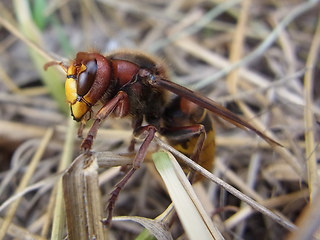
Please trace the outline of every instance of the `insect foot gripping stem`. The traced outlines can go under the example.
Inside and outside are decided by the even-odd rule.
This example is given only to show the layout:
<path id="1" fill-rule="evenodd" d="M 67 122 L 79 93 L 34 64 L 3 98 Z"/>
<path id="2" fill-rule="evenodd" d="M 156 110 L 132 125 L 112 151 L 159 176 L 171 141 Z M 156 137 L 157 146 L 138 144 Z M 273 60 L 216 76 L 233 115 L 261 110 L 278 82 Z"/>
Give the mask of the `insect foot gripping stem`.
<path id="1" fill-rule="evenodd" d="M 133 168 L 131 168 L 127 174 L 122 178 L 120 182 L 117 183 L 114 189 L 110 194 L 111 196 L 108 202 L 106 209 L 108 212 L 108 216 L 105 220 L 104 218 L 101 222 L 105 225 L 108 226 L 110 226 L 112 219 L 114 207 L 117 199 L 121 191 L 127 182 L 131 177 L 133 174 L 137 169 Z"/>
<path id="2" fill-rule="evenodd" d="M 96 119 L 93 124 L 86 137 L 82 142 L 81 145 L 81 150 L 85 151 L 89 151 L 91 149 L 93 142 L 93 140 L 98 129 L 99 125 L 101 121 L 100 119 Z"/>
<path id="3" fill-rule="evenodd" d="M 94 136 L 90 135 L 86 137 L 83 141 L 81 145 L 81 150 L 85 151 L 89 151 L 91 148 L 93 141 L 93 137 Z"/>
<path id="4" fill-rule="evenodd" d="M 106 209 L 108 212 L 108 216 L 107 218 L 102 220 L 102 223 L 107 226 L 110 226 L 114 209 L 115 203 L 121 191 L 133 174 L 141 165 L 145 157 L 148 148 L 155 135 L 156 129 L 153 125 L 148 125 L 143 127 L 139 128 L 139 133 L 141 134 L 142 132 L 147 131 L 148 133 L 147 137 L 144 140 L 137 153 L 135 158 L 133 162 L 133 166 L 120 181 L 116 184 L 115 189 L 111 192 L 111 196 L 108 202 Z"/>

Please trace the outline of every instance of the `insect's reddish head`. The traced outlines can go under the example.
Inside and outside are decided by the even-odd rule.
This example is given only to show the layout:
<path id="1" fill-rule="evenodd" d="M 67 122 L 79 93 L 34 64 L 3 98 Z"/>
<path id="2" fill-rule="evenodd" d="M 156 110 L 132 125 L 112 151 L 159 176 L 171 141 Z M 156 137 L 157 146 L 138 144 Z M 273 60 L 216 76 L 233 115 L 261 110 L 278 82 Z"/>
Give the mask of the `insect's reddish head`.
<path id="1" fill-rule="evenodd" d="M 71 113 L 73 117 L 76 121 L 80 121 L 91 108 L 93 106 L 100 100 L 106 91 L 109 86 L 110 81 L 111 77 L 111 70 L 109 61 L 105 57 L 98 53 L 79 52 L 76 57 L 71 63 L 67 70 L 67 76 L 65 86 L 66 99 L 69 104 L 71 109 Z"/>

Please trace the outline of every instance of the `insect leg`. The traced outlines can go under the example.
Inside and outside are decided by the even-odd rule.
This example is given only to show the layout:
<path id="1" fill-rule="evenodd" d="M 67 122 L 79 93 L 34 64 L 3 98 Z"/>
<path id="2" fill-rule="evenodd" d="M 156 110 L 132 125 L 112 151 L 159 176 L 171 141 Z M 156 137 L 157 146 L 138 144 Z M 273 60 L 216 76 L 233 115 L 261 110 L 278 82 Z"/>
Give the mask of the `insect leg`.
<path id="1" fill-rule="evenodd" d="M 128 109 L 127 107 L 128 97 L 127 93 L 123 92 L 124 91 L 119 91 L 117 95 L 105 104 L 98 112 L 95 117 L 95 120 L 90 129 L 86 137 L 83 141 L 81 145 L 81 149 L 86 150 L 84 151 L 90 150 L 93 142 L 93 139 L 96 135 L 100 124 L 102 120 L 106 119 L 109 115 L 111 113 L 116 109 L 124 115 L 127 113 Z"/>
<path id="2" fill-rule="evenodd" d="M 108 202 L 108 204 L 106 210 L 108 210 L 108 215 L 107 219 L 102 221 L 102 223 L 108 226 L 111 223 L 114 206 L 120 192 L 136 170 L 140 167 L 146 155 L 147 151 L 148 148 L 155 135 L 156 129 L 155 127 L 151 125 L 147 125 L 147 126 L 140 127 L 136 132 L 135 130 L 135 136 L 136 134 L 140 134 L 143 132 L 147 130 L 148 134 L 144 140 L 137 153 L 133 162 L 132 168 L 128 171 L 124 177 L 116 184 L 115 189 L 111 192 L 111 196 Z"/>
<path id="3" fill-rule="evenodd" d="M 83 130 L 86 124 L 86 120 L 84 119 L 82 119 L 80 123 L 80 125 L 78 129 L 78 134 L 77 134 L 79 138 L 83 138 Z"/>
<path id="4" fill-rule="evenodd" d="M 87 120 L 89 120 L 90 119 L 92 114 L 92 110 L 90 109 L 88 113 L 81 119 L 80 125 L 78 131 L 78 136 L 79 138 L 83 138 L 83 130 L 86 124 Z"/>
<path id="5" fill-rule="evenodd" d="M 135 129 L 135 132 L 136 132 L 136 129 L 140 129 L 143 121 L 143 117 L 141 115 L 134 117 L 132 120 L 132 128 Z M 128 149 L 129 152 L 133 152 L 135 147 L 136 140 L 134 136 L 132 138 L 129 146 Z M 136 135 L 135 133 L 133 134 Z"/>

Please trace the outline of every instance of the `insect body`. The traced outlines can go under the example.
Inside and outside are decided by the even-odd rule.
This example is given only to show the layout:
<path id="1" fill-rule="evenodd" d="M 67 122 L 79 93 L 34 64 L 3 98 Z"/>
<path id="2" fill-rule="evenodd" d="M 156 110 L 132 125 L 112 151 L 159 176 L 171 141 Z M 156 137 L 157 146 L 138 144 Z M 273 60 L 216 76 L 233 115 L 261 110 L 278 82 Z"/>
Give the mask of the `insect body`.
<path id="1" fill-rule="evenodd" d="M 214 128 L 207 110 L 216 114 L 238 127 L 250 129 L 273 145 L 281 145 L 265 135 L 250 124 L 215 102 L 192 91 L 168 80 L 166 69 L 161 61 L 157 60 L 138 52 L 119 51 L 105 57 L 98 53 L 79 52 L 67 68 L 60 64 L 65 69 L 67 76 L 65 85 L 67 102 L 70 106 L 72 115 L 76 121 L 81 121 L 83 125 L 92 115 L 92 107 L 100 101 L 103 105 L 95 115 L 95 120 L 81 145 L 81 149 L 90 150 L 94 139 L 97 133 L 100 123 L 111 114 L 116 117 L 131 116 L 134 135 L 140 135 L 143 131 L 148 133 L 139 149 L 133 162 L 133 167 L 116 186 L 111 195 L 108 206 L 109 214 L 106 224 L 110 223 L 115 202 L 120 191 L 131 176 L 140 166 L 146 154 L 149 145 L 157 131 L 167 138 L 168 142 L 207 169 L 211 169 L 215 150 L 214 133 Z M 178 95 L 170 101 L 167 95 L 168 91 Z M 146 126 L 141 126 L 144 120 L 148 122 Z M 56 63 L 48 63 L 47 67 L 51 65 Z"/>
<path id="2" fill-rule="evenodd" d="M 204 168 L 210 171 L 213 166 L 215 151 L 215 132 L 213 122 L 211 117 L 206 110 L 191 102 L 179 96 L 173 99 L 166 107 L 162 117 L 163 119 L 163 123 L 165 127 L 161 129 L 161 134 L 165 136 L 169 144 L 181 152 L 195 161 Z M 201 179 L 201 175 L 196 175 L 195 181 Z"/>

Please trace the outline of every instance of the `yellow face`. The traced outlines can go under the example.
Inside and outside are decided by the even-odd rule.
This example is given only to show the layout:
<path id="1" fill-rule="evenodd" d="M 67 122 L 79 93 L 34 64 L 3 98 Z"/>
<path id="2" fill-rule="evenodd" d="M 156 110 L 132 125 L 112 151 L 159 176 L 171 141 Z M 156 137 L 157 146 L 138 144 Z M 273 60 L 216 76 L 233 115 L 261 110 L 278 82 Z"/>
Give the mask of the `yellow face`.
<path id="1" fill-rule="evenodd" d="M 73 116 L 75 120 L 80 121 L 83 117 L 90 109 L 90 102 L 84 97 L 86 96 L 79 96 L 77 93 L 77 80 L 80 74 L 86 70 L 86 66 L 82 64 L 79 70 L 72 62 L 71 64 L 68 68 L 67 73 L 67 78 L 65 84 L 65 89 L 66 99 L 69 104 L 71 108 L 72 116 Z"/>

